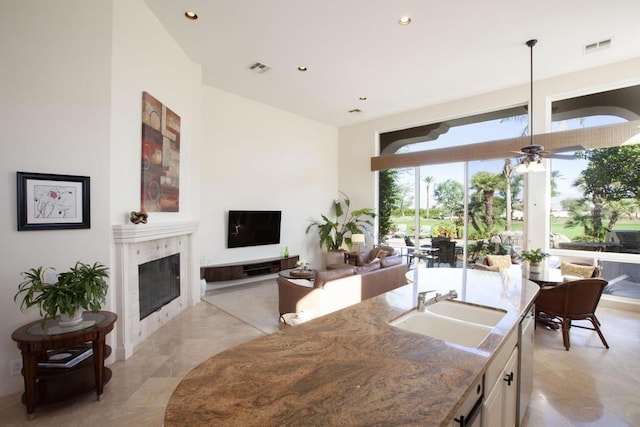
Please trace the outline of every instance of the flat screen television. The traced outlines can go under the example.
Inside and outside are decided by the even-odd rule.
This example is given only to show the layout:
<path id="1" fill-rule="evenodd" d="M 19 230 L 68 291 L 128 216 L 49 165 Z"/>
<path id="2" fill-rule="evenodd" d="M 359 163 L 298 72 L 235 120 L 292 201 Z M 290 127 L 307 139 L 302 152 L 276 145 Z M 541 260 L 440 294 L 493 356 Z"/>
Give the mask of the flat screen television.
<path id="1" fill-rule="evenodd" d="M 227 247 L 232 248 L 276 244 L 280 243 L 281 211 L 264 211 L 230 210 L 228 216 L 228 232 Z"/>

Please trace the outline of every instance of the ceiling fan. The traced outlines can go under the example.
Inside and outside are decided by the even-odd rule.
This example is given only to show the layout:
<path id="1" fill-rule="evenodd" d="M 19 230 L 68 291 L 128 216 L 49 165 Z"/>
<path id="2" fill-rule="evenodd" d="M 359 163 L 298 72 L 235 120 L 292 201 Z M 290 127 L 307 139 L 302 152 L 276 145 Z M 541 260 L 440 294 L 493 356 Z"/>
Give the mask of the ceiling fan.
<path id="1" fill-rule="evenodd" d="M 537 39 L 531 39 L 525 43 L 530 49 L 530 96 L 528 112 L 528 116 L 529 122 L 528 126 L 529 132 L 529 144 L 521 147 L 519 151 L 515 151 L 521 156 L 517 169 L 519 172 L 536 171 L 544 171 L 544 167 L 541 162 L 542 158 L 570 159 L 574 158 L 573 154 L 562 155 L 557 153 L 564 152 L 571 152 L 584 150 L 584 147 L 580 146 L 563 147 L 552 151 L 546 151 L 542 145 L 534 143 L 533 126 L 533 48 L 537 43 Z"/>

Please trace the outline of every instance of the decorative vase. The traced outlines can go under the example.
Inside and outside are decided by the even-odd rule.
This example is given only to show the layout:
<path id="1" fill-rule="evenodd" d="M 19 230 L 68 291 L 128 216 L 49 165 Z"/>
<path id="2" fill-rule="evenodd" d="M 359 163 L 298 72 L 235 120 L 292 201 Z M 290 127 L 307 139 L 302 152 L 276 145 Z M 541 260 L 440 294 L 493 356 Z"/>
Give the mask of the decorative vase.
<path id="1" fill-rule="evenodd" d="M 65 313 L 61 313 L 60 317 L 59 326 L 64 327 L 70 327 L 79 325 L 83 320 L 83 310 L 79 308 L 79 309 L 75 310 L 73 317 L 72 317 Z"/>

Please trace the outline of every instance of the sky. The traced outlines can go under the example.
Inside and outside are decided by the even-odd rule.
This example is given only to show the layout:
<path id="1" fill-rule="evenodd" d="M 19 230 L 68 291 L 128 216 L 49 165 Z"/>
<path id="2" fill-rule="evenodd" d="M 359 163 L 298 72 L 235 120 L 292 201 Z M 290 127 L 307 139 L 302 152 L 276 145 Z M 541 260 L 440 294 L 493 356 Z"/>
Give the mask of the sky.
<path id="1" fill-rule="evenodd" d="M 527 118 L 525 114 L 520 120 L 516 119 L 507 121 L 495 120 L 474 124 L 452 127 L 435 141 L 414 144 L 408 151 L 417 151 L 463 145 L 522 136 L 526 132 L 527 124 Z M 573 184 L 581 171 L 586 168 L 587 162 L 579 159 L 567 160 L 551 159 L 551 170 L 560 170 L 560 175 L 556 182 L 560 196 L 552 199 L 552 209 L 560 209 L 560 200 L 570 197 L 580 197 L 581 193 Z M 464 175 L 464 163 L 424 166 L 420 168 L 421 180 L 421 207 L 426 209 L 426 187 L 421 178 L 428 176 L 435 177 L 430 188 L 433 189 L 435 184 L 441 183 L 450 178 L 463 183 Z M 623 122 L 622 118 L 609 116 L 586 117 L 582 122 L 576 119 L 552 123 L 553 131 L 576 129 L 582 127 L 591 127 Z M 504 164 L 504 159 L 469 162 L 469 176 L 481 171 L 501 172 Z M 400 173 L 400 182 L 413 187 L 415 182 L 412 168 L 408 173 Z M 513 154 L 512 163 L 515 167 L 518 161 L 517 154 Z M 429 205 L 434 205 L 432 189 Z M 566 151 L 563 155 L 574 154 Z"/>

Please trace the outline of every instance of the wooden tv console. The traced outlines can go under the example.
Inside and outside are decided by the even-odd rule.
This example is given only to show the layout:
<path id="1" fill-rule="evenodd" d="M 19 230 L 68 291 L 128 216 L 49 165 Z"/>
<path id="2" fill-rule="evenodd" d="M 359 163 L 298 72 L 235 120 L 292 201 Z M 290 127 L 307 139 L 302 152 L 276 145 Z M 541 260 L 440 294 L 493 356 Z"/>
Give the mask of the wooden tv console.
<path id="1" fill-rule="evenodd" d="M 200 269 L 200 277 L 208 282 L 217 282 L 222 281 L 237 280 L 249 277 L 272 274 L 276 273 L 283 270 L 291 269 L 296 267 L 296 263 L 299 259 L 299 255 L 294 255 L 287 257 L 278 257 L 215 265 L 203 266 Z"/>

